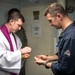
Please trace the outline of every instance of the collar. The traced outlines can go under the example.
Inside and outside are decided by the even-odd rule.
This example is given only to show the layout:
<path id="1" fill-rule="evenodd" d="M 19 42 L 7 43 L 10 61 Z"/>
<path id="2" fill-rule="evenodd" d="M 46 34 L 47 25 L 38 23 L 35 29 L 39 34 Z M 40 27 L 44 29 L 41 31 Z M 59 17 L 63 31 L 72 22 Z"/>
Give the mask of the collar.
<path id="1" fill-rule="evenodd" d="M 61 38 L 66 35 L 68 31 L 70 31 L 71 28 L 75 26 L 75 22 L 72 23 L 63 31 L 59 37 L 60 38 Z"/>

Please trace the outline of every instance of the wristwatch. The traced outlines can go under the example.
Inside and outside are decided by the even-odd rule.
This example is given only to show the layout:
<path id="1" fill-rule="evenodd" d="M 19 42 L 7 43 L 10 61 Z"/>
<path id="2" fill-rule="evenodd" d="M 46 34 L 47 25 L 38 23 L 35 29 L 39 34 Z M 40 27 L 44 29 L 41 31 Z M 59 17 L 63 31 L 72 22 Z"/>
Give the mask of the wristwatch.
<path id="1" fill-rule="evenodd" d="M 51 61 L 47 61 L 44 65 L 46 69 L 49 69 L 50 67 L 49 68 L 47 64 Z"/>

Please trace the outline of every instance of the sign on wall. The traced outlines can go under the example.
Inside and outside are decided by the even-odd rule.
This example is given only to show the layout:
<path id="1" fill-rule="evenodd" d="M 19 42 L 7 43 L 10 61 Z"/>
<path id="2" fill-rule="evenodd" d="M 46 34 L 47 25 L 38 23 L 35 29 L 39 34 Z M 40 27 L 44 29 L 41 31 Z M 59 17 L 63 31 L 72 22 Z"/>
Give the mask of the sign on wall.
<path id="1" fill-rule="evenodd" d="M 33 24 L 32 25 L 32 36 L 35 37 L 41 37 L 42 35 L 41 29 L 41 25 L 39 23 L 35 23 Z"/>

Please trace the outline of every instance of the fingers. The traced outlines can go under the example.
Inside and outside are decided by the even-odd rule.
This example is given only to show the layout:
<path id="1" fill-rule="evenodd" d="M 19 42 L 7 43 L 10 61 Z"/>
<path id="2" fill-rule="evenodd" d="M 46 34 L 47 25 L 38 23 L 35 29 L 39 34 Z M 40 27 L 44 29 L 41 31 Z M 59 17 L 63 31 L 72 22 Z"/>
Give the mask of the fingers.
<path id="1" fill-rule="evenodd" d="M 34 57 L 35 62 L 38 58 L 36 57 Z"/>
<path id="2" fill-rule="evenodd" d="M 31 51 L 31 47 L 25 47 L 21 49 L 21 53 L 24 54 L 30 53 Z"/>

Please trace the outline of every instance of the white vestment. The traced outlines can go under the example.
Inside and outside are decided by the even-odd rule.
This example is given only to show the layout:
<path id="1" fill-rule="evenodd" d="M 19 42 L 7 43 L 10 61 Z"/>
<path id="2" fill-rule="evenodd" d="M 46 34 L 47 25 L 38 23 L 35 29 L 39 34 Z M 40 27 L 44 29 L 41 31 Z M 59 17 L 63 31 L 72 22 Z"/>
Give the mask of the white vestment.
<path id="1" fill-rule="evenodd" d="M 15 52 L 11 52 L 9 43 L 5 36 L 4 35 L 0 29 L 0 75 L 11 75 L 11 73 L 15 73 L 19 74 L 21 67 L 21 52 L 20 51 L 22 44 L 20 40 L 16 34 L 15 36 L 17 44 L 17 48 L 16 45 L 16 44 L 13 36 L 11 32 L 10 37 L 12 40 L 11 40 L 13 45 L 14 51 Z"/>

